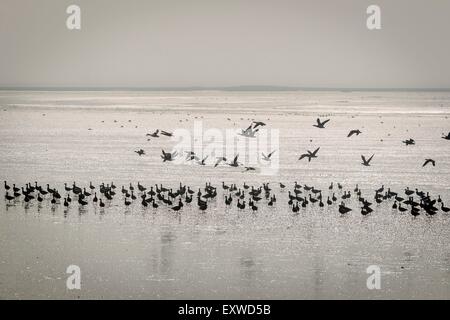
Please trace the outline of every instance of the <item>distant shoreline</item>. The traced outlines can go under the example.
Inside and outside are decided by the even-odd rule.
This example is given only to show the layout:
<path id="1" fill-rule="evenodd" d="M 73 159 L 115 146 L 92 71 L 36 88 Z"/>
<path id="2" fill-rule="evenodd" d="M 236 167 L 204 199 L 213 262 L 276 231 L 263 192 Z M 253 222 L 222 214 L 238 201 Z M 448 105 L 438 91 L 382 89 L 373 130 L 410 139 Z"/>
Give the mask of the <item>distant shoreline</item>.
<path id="1" fill-rule="evenodd" d="M 218 87 L 206 87 L 195 86 L 191 87 L 0 87 L 0 91 L 141 91 L 155 92 L 186 91 L 212 91 L 235 92 L 250 92 L 258 91 L 262 92 L 293 91 L 330 91 L 353 92 L 449 92 L 450 88 L 331 88 L 300 87 L 278 86 L 240 86 Z"/>

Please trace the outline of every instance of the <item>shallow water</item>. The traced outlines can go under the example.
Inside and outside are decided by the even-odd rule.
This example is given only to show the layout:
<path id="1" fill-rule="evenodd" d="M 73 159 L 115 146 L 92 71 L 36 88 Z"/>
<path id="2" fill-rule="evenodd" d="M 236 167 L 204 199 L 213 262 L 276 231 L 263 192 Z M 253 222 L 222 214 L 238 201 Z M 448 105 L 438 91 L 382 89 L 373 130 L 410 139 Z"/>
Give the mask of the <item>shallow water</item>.
<path id="1" fill-rule="evenodd" d="M 392 202 L 374 206 L 374 212 L 365 217 L 360 215 L 355 198 L 346 202 L 355 210 L 345 216 L 339 215 L 336 205 L 324 210 L 315 205 L 294 216 L 287 204 L 287 191 L 281 192 L 277 182 L 284 182 L 291 190 L 294 181 L 326 190 L 331 181 L 341 182 L 346 190 L 353 190 L 358 183 L 366 197 L 373 196 L 373 190 L 383 185 L 401 193 L 406 186 L 430 192 L 434 196 L 440 195 L 446 204 L 450 206 L 450 142 L 439 137 L 450 130 L 450 93 L 446 92 L 6 92 L 0 92 L 0 177 L 18 185 L 30 182 L 49 183 L 62 191 L 64 182 L 83 185 L 115 182 L 117 186 L 141 183 L 148 186 L 158 183 L 177 187 L 180 181 L 198 189 L 208 181 L 219 188 L 219 197 L 201 214 L 194 205 L 187 206 L 178 214 L 166 209 L 143 209 L 138 200 L 126 209 L 119 196 L 102 211 L 91 204 L 82 212 L 74 203 L 66 212 L 61 205 L 53 209 L 48 199 L 41 205 L 34 203 L 27 207 L 21 202 L 9 206 L 5 200 L 0 210 L 0 298 L 276 298 L 450 298 L 450 215 L 440 212 L 432 217 L 401 214 L 391 209 Z M 192 130 L 196 120 L 205 128 L 237 129 L 247 127 L 251 119 L 265 121 L 268 129 L 279 129 L 279 171 L 269 175 L 223 166 L 219 167 L 163 163 L 159 156 L 162 149 L 170 150 L 176 142 L 167 137 L 147 141 L 145 134 L 158 128 L 169 131 L 179 128 Z M 257 214 L 224 207 L 220 186 L 221 182 L 256 185 L 268 181 L 277 195 L 278 201 L 272 209 L 262 201 Z M 82 289 L 70 291 L 66 289 L 66 267 L 72 264 L 80 266 L 82 274 Z M 366 267 L 377 264 L 381 269 L 381 290 L 368 290 Z M 302 152 L 320 147 L 319 157 L 309 162 L 296 160 Z M 325 130 L 312 127 L 317 116 L 331 119 Z M 375 154 L 371 167 L 360 166 L 360 154 Z M 358 128 L 363 132 L 359 137 L 346 138 L 348 130 Z M 436 167 L 422 167 L 424 158 L 436 159 Z M 407 147 L 400 141 L 414 137 L 416 145 Z M 147 155 L 139 157 L 134 151 L 142 147 Z"/>

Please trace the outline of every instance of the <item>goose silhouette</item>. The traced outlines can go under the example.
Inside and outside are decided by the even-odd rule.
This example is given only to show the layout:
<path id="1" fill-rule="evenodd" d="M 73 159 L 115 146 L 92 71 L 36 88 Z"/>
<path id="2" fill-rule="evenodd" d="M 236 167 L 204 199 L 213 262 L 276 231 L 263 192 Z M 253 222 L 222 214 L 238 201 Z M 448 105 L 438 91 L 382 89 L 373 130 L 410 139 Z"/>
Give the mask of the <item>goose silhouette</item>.
<path id="1" fill-rule="evenodd" d="M 411 138 L 403 141 L 401 142 L 404 143 L 406 146 L 411 145 L 415 145 L 415 140 Z"/>
<path id="2" fill-rule="evenodd" d="M 161 130 L 161 134 L 167 136 L 171 137 L 172 135 L 173 137 L 173 133 L 167 132 L 163 130 Z"/>
<path id="3" fill-rule="evenodd" d="M 215 167 L 216 167 L 222 162 L 226 162 L 227 160 L 227 158 L 225 157 L 217 157 L 216 160 L 217 160 L 214 166 Z"/>
<path id="4" fill-rule="evenodd" d="M 142 149 L 140 149 L 136 151 L 133 151 L 138 154 L 140 156 L 144 155 L 145 153 L 146 152 Z"/>
<path id="5" fill-rule="evenodd" d="M 271 152 L 267 155 L 266 156 L 263 152 L 262 155 L 263 158 L 261 159 L 265 161 L 269 161 L 271 160 L 271 156 L 275 153 L 276 150 L 275 150 Z"/>
<path id="6" fill-rule="evenodd" d="M 318 147 L 318 148 L 313 151 L 315 152 L 312 152 L 308 150 L 307 149 L 307 153 L 301 155 L 298 160 L 301 160 L 305 158 L 308 158 L 308 162 L 310 162 L 312 158 L 317 158 L 317 152 L 319 151 L 320 147 Z"/>
<path id="7" fill-rule="evenodd" d="M 352 135 L 356 134 L 357 136 L 362 133 L 359 129 L 355 129 L 357 130 L 351 130 L 347 136 L 347 137 L 351 137 Z"/>
<path id="8" fill-rule="evenodd" d="M 312 126 L 319 128 L 325 128 L 325 124 L 331 120 L 329 119 L 325 120 L 321 122 L 319 118 L 317 118 L 317 124 L 315 124 Z"/>
<path id="9" fill-rule="evenodd" d="M 256 133 L 260 130 L 259 129 L 255 127 L 254 129 L 252 124 L 244 130 L 242 128 L 240 133 L 238 133 L 238 134 L 245 137 L 254 138 Z"/>
<path id="10" fill-rule="evenodd" d="M 164 152 L 166 151 L 162 150 L 162 154 L 161 157 L 163 160 L 163 162 L 169 161 L 173 161 L 177 155 L 177 151 L 175 151 L 172 153 Z"/>
<path id="11" fill-rule="evenodd" d="M 369 159 L 366 159 L 364 155 L 361 155 L 362 160 L 362 162 L 363 160 L 362 165 L 366 166 L 370 166 L 370 163 L 373 157 L 374 157 L 374 153 Z"/>
<path id="12" fill-rule="evenodd" d="M 344 202 L 341 202 L 340 206 L 339 204 L 339 211 L 341 214 L 345 214 L 351 211 L 352 211 L 352 209 L 345 206 Z"/>
<path id="13" fill-rule="evenodd" d="M 146 134 L 146 136 L 149 136 L 157 138 L 159 137 L 158 132 L 159 134 L 159 130 L 158 128 L 155 132 Z"/>
<path id="14" fill-rule="evenodd" d="M 263 122 L 259 121 L 253 121 L 252 124 L 254 124 L 254 129 L 255 129 L 259 126 L 263 126 L 267 125 Z"/>
<path id="15" fill-rule="evenodd" d="M 442 138 L 448 140 L 450 140 L 450 131 L 445 137 L 445 134 L 443 134 Z"/>
<path id="16" fill-rule="evenodd" d="M 240 154 L 236 155 L 234 159 L 233 158 L 233 162 L 230 163 L 229 166 L 236 167 L 240 166 L 239 165 L 238 160 L 237 162 L 239 155 Z"/>
<path id="17" fill-rule="evenodd" d="M 434 166 L 435 166 L 435 160 L 431 159 L 425 159 L 425 161 L 423 165 L 421 166 L 424 167 L 430 163 Z"/>

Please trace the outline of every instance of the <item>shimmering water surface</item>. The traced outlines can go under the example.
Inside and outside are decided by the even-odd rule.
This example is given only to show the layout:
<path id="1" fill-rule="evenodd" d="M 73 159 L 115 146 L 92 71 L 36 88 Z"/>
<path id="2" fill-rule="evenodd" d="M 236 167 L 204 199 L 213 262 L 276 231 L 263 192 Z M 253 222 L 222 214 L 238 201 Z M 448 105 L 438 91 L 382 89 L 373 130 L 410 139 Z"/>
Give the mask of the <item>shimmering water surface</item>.
<path id="1" fill-rule="evenodd" d="M 287 191 L 280 191 L 278 183 L 283 182 L 292 190 L 294 181 L 323 189 L 326 198 L 330 181 L 340 182 L 346 190 L 353 190 L 358 183 L 365 197 L 373 198 L 373 190 L 383 185 L 401 193 L 406 186 L 430 192 L 432 196 L 440 195 L 446 205 L 450 206 L 450 142 L 440 137 L 450 130 L 450 92 L 165 92 L 36 92 L 2 91 L 0 96 L 0 170 L 2 179 L 20 186 L 28 182 L 48 183 L 62 191 L 64 182 L 87 186 L 91 180 L 96 185 L 113 181 L 118 186 L 141 183 L 147 186 L 161 183 L 176 188 L 180 181 L 196 189 L 209 182 L 218 187 L 218 197 L 201 213 L 193 202 L 178 213 L 161 207 L 157 210 L 143 208 L 138 200 L 126 209 L 120 195 L 102 211 L 91 204 L 82 211 L 75 203 L 66 211 L 62 205 L 52 206 L 47 198 L 42 204 L 26 205 L 20 201 L 10 205 L 3 199 L 0 208 L 0 298 L 149 298 L 153 299 L 204 298 L 263 298 L 267 299 L 302 298 L 450 298 L 450 214 L 439 213 L 431 218 L 423 214 L 416 218 L 391 209 L 392 201 L 374 205 L 374 213 L 362 217 L 355 197 L 345 201 L 353 211 L 344 216 L 340 216 L 336 205 L 323 209 L 314 204 L 294 215 L 287 204 Z M 239 168 L 163 163 L 160 157 L 161 149 L 171 150 L 176 142 L 167 137 L 147 140 L 145 134 L 158 128 L 169 131 L 182 128 L 193 131 L 194 121 L 201 121 L 204 129 L 237 130 L 248 126 L 252 119 L 264 121 L 267 129 L 279 129 L 279 171 L 273 175 L 264 175 L 259 172 L 244 172 Z M 235 206 L 227 209 L 223 202 L 222 182 L 255 185 L 268 182 L 279 199 L 272 209 L 261 200 L 258 212 L 238 211 Z M 72 264 L 81 266 L 82 289 L 70 291 L 66 289 L 66 268 Z M 381 269 L 381 290 L 368 290 L 366 267 L 377 264 Z M 300 154 L 320 146 L 319 157 L 310 162 L 297 160 Z M 326 129 L 317 129 L 312 126 L 318 116 L 331 119 Z M 375 154 L 371 167 L 361 166 L 360 154 Z M 425 157 L 436 159 L 436 167 L 422 167 Z M 348 131 L 358 128 L 363 132 L 359 137 L 346 138 Z M 401 141 L 410 138 L 416 139 L 416 145 L 406 147 Z M 132 151 L 140 148 L 147 152 L 142 158 Z"/>

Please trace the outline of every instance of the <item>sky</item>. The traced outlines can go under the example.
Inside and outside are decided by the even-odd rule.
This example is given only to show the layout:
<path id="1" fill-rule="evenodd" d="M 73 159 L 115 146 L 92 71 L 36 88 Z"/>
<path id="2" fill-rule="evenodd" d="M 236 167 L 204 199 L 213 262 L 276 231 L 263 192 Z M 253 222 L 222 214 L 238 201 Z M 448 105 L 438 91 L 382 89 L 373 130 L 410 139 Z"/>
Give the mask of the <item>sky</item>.
<path id="1" fill-rule="evenodd" d="M 0 0 L 0 87 L 178 87 L 277 86 L 321 88 L 450 88 L 450 0 L 309 0 L 44 0 Z M 68 30 L 66 26 L 66 7 L 76 3 L 81 9 L 81 30 Z M 368 30 L 366 26 L 367 6 L 375 4 L 381 8 L 381 30 Z"/>

